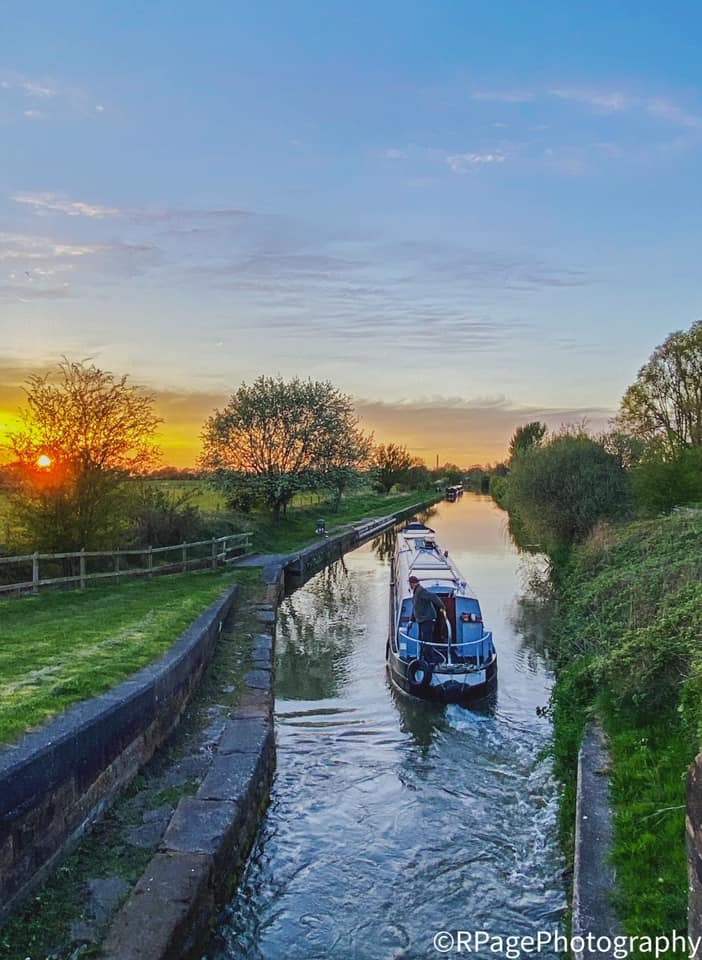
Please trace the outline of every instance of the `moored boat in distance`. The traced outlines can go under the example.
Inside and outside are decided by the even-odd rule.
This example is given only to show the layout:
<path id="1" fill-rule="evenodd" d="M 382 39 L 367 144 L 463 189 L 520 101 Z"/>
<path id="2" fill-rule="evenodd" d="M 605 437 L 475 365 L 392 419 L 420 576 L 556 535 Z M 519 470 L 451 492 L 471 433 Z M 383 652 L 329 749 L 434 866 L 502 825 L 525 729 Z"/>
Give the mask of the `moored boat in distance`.
<path id="1" fill-rule="evenodd" d="M 412 522 L 398 532 L 391 574 L 390 605 L 390 633 L 387 646 L 387 663 L 392 682 L 405 692 L 422 698 L 444 702 L 463 702 L 487 694 L 494 687 L 497 677 L 497 658 L 491 631 L 485 631 L 479 602 L 449 555 L 438 545 L 434 530 L 418 522 Z M 446 618 L 440 617 L 436 621 L 433 642 L 419 643 L 419 624 L 412 620 L 413 597 L 409 582 L 410 575 L 416 577 L 422 586 L 439 596 L 446 610 Z"/>
<path id="2" fill-rule="evenodd" d="M 463 495 L 464 490 L 463 483 L 452 485 L 447 487 L 445 495 L 447 500 L 450 502 L 454 502 L 458 499 Z"/>

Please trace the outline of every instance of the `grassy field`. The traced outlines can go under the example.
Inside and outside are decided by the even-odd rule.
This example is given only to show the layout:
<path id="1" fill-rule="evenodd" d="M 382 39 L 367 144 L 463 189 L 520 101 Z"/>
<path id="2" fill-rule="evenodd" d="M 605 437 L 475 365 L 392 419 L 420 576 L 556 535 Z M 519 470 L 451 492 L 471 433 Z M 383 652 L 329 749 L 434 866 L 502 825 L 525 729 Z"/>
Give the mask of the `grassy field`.
<path id="1" fill-rule="evenodd" d="M 89 884 L 96 878 L 121 877 L 130 887 L 135 884 L 158 847 L 159 837 L 149 846 L 136 845 L 130 835 L 131 828 L 141 826 L 149 812 L 167 806 L 175 808 L 181 797 L 194 795 L 202 779 L 193 773 L 184 780 L 178 773 L 179 762 L 192 754 L 194 743 L 203 743 L 198 732 L 209 727 L 215 714 L 222 716 L 238 704 L 244 677 L 249 668 L 250 639 L 261 626 L 257 618 L 257 605 L 265 599 L 265 589 L 260 581 L 243 584 L 236 598 L 233 616 L 229 618 L 200 684 L 197 697 L 189 705 L 177 729 L 164 747 L 137 776 L 125 792 L 81 839 L 76 849 L 0 926 L 0 959 L 5 960 L 45 959 L 64 960 L 97 957 L 101 952 L 97 946 L 76 948 L 70 933 L 73 924 L 83 921 L 91 922 L 91 894 Z"/>
<path id="2" fill-rule="evenodd" d="M 257 512 L 241 518 L 242 526 L 253 532 L 253 549 L 262 553 L 292 551 L 316 539 L 315 528 L 318 517 L 325 519 L 327 532 L 332 533 L 340 527 L 367 518 L 389 515 L 411 506 L 430 495 L 413 492 L 408 494 L 389 495 L 370 493 L 361 493 L 342 499 L 338 513 L 333 514 L 328 503 L 323 502 L 291 507 L 284 518 L 277 524 L 272 521 L 270 514 Z"/>
<path id="3" fill-rule="evenodd" d="M 223 589 L 235 579 L 259 578 L 259 570 L 191 573 L 89 588 L 85 591 L 47 592 L 35 597 L 0 600 L 0 743 L 7 743 L 65 709 L 69 705 L 101 693 L 158 657 Z M 328 531 L 365 518 L 390 514 L 417 502 L 417 493 L 392 496 L 369 494 L 353 496 L 343 500 L 338 514 L 332 515 L 319 503 L 291 507 L 279 524 L 274 524 L 269 514 L 259 513 L 240 518 L 241 526 L 253 530 L 253 549 L 261 553 L 286 553 L 317 539 L 314 528 L 318 517 L 325 516 Z"/>
<path id="4" fill-rule="evenodd" d="M 165 576 L 151 581 L 137 581 L 80 592 L 45 593 L 37 597 L 0 601 L 0 742 L 6 743 L 61 712 L 71 704 L 94 696 L 108 689 L 160 656 L 195 618 L 237 578 L 257 578 L 259 571 L 209 572 Z"/>
<path id="5" fill-rule="evenodd" d="M 226 508 L 224 497 L 203 480 L 139 480 L 138 483 L 156 487 L 166 491 L 174 497 L 187 494 L 191 504 L 207 514 L 216 513 L 226 513 Z"/>

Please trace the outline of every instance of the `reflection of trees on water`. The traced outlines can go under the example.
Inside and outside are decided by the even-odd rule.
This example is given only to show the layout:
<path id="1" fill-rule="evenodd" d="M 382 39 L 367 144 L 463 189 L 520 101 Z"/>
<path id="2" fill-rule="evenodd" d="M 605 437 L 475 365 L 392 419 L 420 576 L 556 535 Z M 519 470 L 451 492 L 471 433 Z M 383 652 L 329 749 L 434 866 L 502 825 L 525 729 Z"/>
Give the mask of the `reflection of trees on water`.
<path id="1" fill-rule="evenodd" d="M 537 536 L 530 528 L 528 524 L 517 515 L 513 513 L 508 513 L 508 530 L 511 538 L 520 553 L 539 554 L 543 548 L 537 541 Z"/>
<path id="2" fill-rule="evenodd" d="M 409 733 L 423 756 L 427 754 L 437 733 L 449 730 L 449 725 L 444 706 L 415 698 L 401 692 L 395 686 L 388 677 L 387 684 L 394 704 L 400 716 L 400 728 L 403 733 Z"/>
<path id="3" fill-rule="evenodd" d="M 396 539 L 396 528 L 390 528 L 382 533 L 371 542 L 371 549 L 381 562 L 387 562 L 393 557 Z"/>
<path id="4" fill-rule="evenodd" d="M 552 627 L 557 611 L 550 580 L 548 567 L 541 557 L 538 561 L 528 562 L 522 567 L 521 574 L 524 587 L 523 592 L 516 599 L 510 618 L 510 622 L 516 633 L 522 640 L 522 649 L 528 669 L 533 672 L 550 666 L 550 648 L 552 633 Z"/>
<path id="5" fill-rule="evenodd" d="M 347 660 L 352 651 L 354 639 L 358 632 L 358 595 L 343 558 L 327 567 L 307 583 L 304 589 L 294 593 L 279 607 L 276 640 L 276 695 L 284 699 L 322 700 L 335 697 L 347 678 Z"/>

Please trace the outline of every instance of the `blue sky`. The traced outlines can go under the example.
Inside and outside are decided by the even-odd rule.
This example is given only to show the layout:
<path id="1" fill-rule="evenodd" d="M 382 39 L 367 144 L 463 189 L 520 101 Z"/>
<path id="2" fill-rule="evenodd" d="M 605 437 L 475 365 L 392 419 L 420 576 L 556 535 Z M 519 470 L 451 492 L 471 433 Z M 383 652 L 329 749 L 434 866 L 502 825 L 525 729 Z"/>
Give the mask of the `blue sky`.
<path id="1" fill-rule="evenodd" d="M 261 373 L 329 378 L 356 398 L 363 421 L 382 438 L 407 442 L 418 455 L 467 463 L 501 457 L 513 427 L 527 419 L 605 421 L 655 345 L 700 317 L 699 248 L 702 97 L 698 49 L 702 12 L 694 3 L 300 3 L 4 3 L 0 47 L 0 407 L 9 419 L 23 377 L 61 357 L 87 357 L 158 391 L 170 460 L 191 458 L 202 419 L 240 383 Z"/>

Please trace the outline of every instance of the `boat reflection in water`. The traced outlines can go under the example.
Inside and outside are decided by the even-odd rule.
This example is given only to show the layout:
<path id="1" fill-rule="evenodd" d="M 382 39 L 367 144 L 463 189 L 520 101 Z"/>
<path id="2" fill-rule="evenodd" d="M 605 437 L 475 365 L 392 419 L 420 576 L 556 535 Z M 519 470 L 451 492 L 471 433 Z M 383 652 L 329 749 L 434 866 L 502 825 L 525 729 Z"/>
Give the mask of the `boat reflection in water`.
<path id="1" fill-rule="evenodd" d="M 401 732 L 410 736 L 422 755 L 426 756 L 438 735 L 449 734 L 454 727 L 454 722 L 448 715 L 446 705 L 431 701 L 408 696 L 396 687 L 390 678 L 388 667 L 387 686 L 391 700 L 399 715 Z M 495 688 L 486 695 L 471 702 L 471 712 L 486 717 L 494 717 L 496 709 L 497 695 Z"/>

